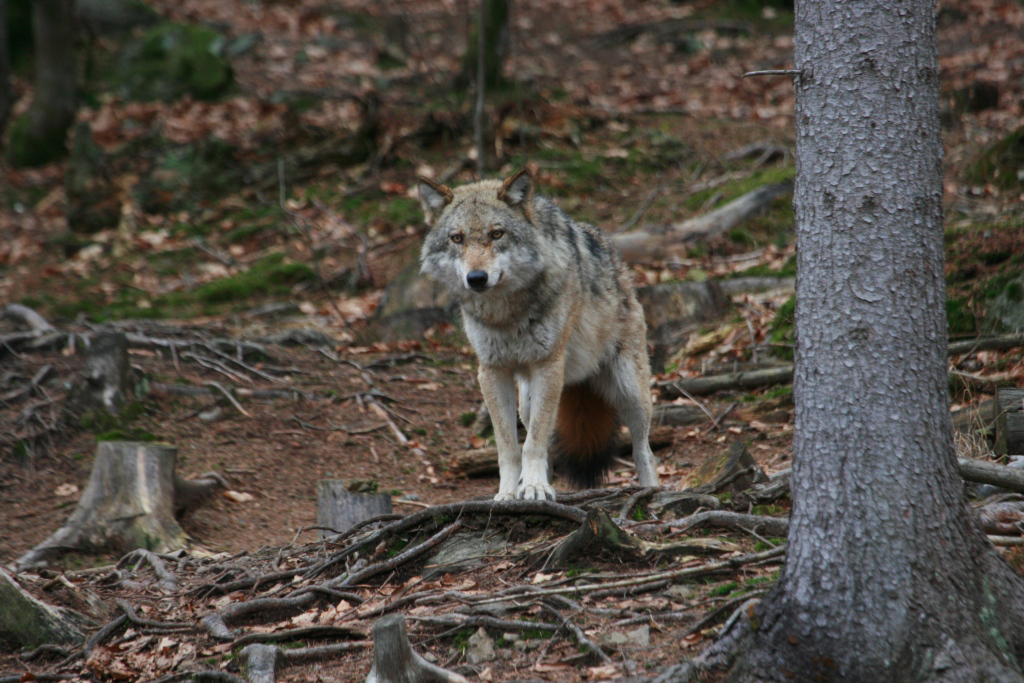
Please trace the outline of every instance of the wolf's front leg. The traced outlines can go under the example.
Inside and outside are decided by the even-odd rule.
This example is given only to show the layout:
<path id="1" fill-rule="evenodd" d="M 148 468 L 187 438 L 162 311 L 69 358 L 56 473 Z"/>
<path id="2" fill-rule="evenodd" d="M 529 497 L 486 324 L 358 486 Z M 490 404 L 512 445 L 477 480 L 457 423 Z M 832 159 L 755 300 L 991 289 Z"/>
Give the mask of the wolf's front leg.
<path id="1" fill-rule="evenodd" d="M 526 440 L 523 447 L 521 480 L 516 493 L 516 498 L 529 499 L 556 499 L 556 494 L 549 482 L 549 445 L 555 428 L 563 385 L 565 360 L 563 355 L 558 354 L 542 365 L 530 368 L 529 386 L 530 398 L 530 411 Z"/>
<path id="2" fill-rule="evenodd" d="M 500 484 L 495 500 L 507 500 L 515 498 L 521 471 L 521 460 L 517 429 L 516 406 L 516 385 L 512 372 L 504 369 L 481 364 L 478 374 L 479 383 L 492 420 L 498 452 Z"/>

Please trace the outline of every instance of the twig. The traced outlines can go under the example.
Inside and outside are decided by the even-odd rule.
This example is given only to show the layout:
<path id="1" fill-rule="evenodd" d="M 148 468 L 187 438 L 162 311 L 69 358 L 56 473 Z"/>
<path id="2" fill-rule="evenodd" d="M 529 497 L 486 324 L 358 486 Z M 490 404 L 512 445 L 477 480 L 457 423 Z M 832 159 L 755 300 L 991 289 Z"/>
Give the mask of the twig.
<path id="1" fill-rule="evenodd" d="M 618 516 L 619 520 L 626 520 L 631 516 L 635 507 L 644 500 L 650 497 L 655 493 L 662 489 L 659 487 L 648 487 L 640 490 L 630 496 L 620 509 Z"/>
<path id="2" fill-rule="evenodd" d="M 751 77 L 785 75 L 796 75 L 798 76 L 803 74 L 803 70 L 799 69 L 784 69 L 780 70 L 764 70 L 747 72 L 743 74 L 743 78 Z"/>
<path id="3" fill-rule="evenodd" d="M 581 628 L 572 621 L 570 616 L 563 618 L 558 610 L 544 601 L 540 601 L 545 610 L 553 614 L 558 618 L 562 619 L 561 627 L 565 627 L 573 633 L 579 645 L 586 646 L 590 651 L 594 653 L 606 664 L 614 664 L 614 661 L 604 652 L 602 648 L 587 637 Z"/>
<path id="4" fill-rule="evenodd" d="M 204 385 L 215 389 L 225 396 L 230 403 L 242 414 L 247 417 L 251 418 L 252 414 L 245 409 L 230 392 L 223 386 L 220 383 L 211 381 L 204 383 Z"/>
<path id="5" fill-rule="evenodd" d="M 648 193 L 640 206 L 628 220 L 624 223 L 610 231 L 613 234 L 626 231 L 633 227 L 647 211 L 655 200 L 666 187 L 666 183 L 661 183 Z"/>

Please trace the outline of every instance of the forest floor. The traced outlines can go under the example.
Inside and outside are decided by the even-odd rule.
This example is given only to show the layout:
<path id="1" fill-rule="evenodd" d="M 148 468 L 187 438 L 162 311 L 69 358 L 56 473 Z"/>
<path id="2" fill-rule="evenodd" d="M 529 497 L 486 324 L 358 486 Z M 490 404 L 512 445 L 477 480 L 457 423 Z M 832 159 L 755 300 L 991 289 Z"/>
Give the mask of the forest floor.
<path id="1" fill-rule="evenodd" d="M 62 565 L 77 587 L 100 595 L 110 620 L 123 597 L 152 619 L 193 623 L 184 633 L 130 627 L 85 661 L 48 656 L 27 664 L 0 644 L 0 677 L 23 672 L 137 681 L 194 668 L 237 670 L 237 648 L 194 626 L 197 618 L 258 594 L 254 586 L 222 596 L 211 590 L 210 566 L 223 568 L 216 581 L 310 566 L 347 546 L 316 543 L 316 484 L 321 479 L 363 480 L 392 495 L 396 513 L 494 495 L 498 479 L 454 477 L 452 457 L 488 443 L 470 428 L 480 404 L 473 354 L 457 330 L 442 322 L 409 339 L 381 330 L 378 310 L 389 284 L 414 261 L 423 234 L 413 177 L 451 170 L 454 184 L 472 179 L 471 96 L 449 86 L 458 71 L 465 31 L 464 2 L 158 1 L 152 3 L 165 18 L 211 24 L 231 42 L 252 44 L 231 60 L 237 85 L 220 101 L 133 102 L 99 91 L 81 113 L 100 149 L 114 159 L 128 140 L 154 135 L 188 150 L 214 137 L 231 145 L 232 160 L 254 174 L 213 197 L 166 201 L 158 211 L 139 199 L 143 171 L 120 158 L 107 169 L 119 218 L 114 226 L 89 234 L 69 230 L 65 163 L 29 170 L 0 169 L 0 301 L 29 304 L 67 337 L 42 350 L 3 347 L 0 362 L 0 564 L 8 565 L 64 524 L 87 482 L 98 439 L 160 440 L 177 446 L 179 474 L 223 473 L 232 490 L 184 518 L 196 563 L 181 563 L 178 590 L 165 595 L 143 568 L 131 580 L 101 582 L 73 571 L 117 562 L 118 555 L 70 555 Z M 531 163 L 540 185 L 572 215 L 608 228 L 667 224 L 705 213 L 759 185 L 793 178 L 793 89 L 788 78 L 739 78 L 746 70 L 792 68 L 791 11 L 747 8 L 741 0 L 630 3 L 597 1 L 556 3 L 531 0 L 515 3 L 506 74 L 512 83 L 491 99 L 496 175 Z M 759 534 L 702 529 L 691 533 L 718 549 L 631 557 L 605 553 L 558 570 L 547 569 L 543 556 L 579 524 L 531 513 L 500 523 L 467 514 L 468 527 L 501 535 L 506 545 L 468 572 L 431 575 L 418 559 L 348 590 L 357 594 L 248 626 L 247 634 L 316 625 L 352 628 L 362 634 L 350 652 L 283 670 L 280 681 L 363 681 L 373 656 L 365 641 L 375 616 L 408 595 L 414 649 L 477 681 L 642 679 L 706 646 L 731 609 L 759 592 L 780 567 L 776 557 L 633 591 L 567 590 L 576 607 L 544 603 L 523 592 L 500 612 L 476 603 L 503 590 L 641 578 L 763 552 L 774 544 Z M 944 97 L 945 195 L 951 324 L 957 337 L 991 331 L 985 298 L 1024 270 L 1024 222 L 1020 192 L 971 175 L 978 155 L 1024 123 L 1024 4 L 996 0 L 940 1 L 940 66 Z M 709 419 L 676 428 L 656 453 L 663 487 L 683 491 L 698 468 L 739 439 L 769 475 L 789 467 L 793 427 L 788 386 L 670 400 L 655 390 L 656 404 L 701 405 Z M 791 276 L 795 262 L 789 197 L 719 239 L 632 262 L 637 286 L 749 275 Z M 130 359 L 153 387 L 130 417 L 103 425 L 69 424 L 59 406 L 82 365 L 80 338 L 108 325 L 150 338 L 194 341 L 189 358 L 133 346 Z M 774 320 L 792 292 L 782 279 L 777 290 L 733 294 L 734 314 L 693 326 L 666 350 L 656 380 L 674 380 L 729 370 L 792 342 Z M 374 150 L 358 163 L 328 162 L 259 176 L 260 164 L 373 128 Z M 332 343 L 267 344 L 264 358 L 235 364 L 203 347 L 212 338 L 257 340 L 286 331 L 317 331 Z M 1024 363 L 1019 350 L 952 357 L 952 368 L 1024 387 Z M 246 416 L 209 393 L 184 396 L 173 387 L 201 387 L 215 381 L 248 390 L 294 390 L 293 399 L 243 400 Z M 361 553 L 372 562 L 395 555 L 437 530 L 427 522 Z M 571 618 L 609 655 L 603 658 L 568 631 L 523 628 L 514 615 L 539 624 Z M 623 461 L 606 483 L 620 506 L 636 490 L 629 462 Z M 621 525 L 653 543 L 677 539 L 680 523 L 645 532 L 641 513 Z M 50 575 L 30 586 L 52 602 L 83 606 Z M 497 654 L 471 662 L 472 636 L 484 625 Z M 991 106 L 962 103 L 979 84 L 994 84 L 999 94 Z M 955 408 L 986 398 L 976 383 L 954 394 Z M 279 580 L 261 595 L 289 593 L 297 581 Z M 371 408 L 366 395 L 387 406 L 387 419 Z M 787 502 L 757 512 L 784 517 Z M 26 106 L 31 85 L 22 78 L 16 84 Z M 752 157 L 730 156 L 747 144 L 759 149 Z M 22 391 L 43 366 L 51 366 L 43 380 Z M 16 334 L 18 322 L 6 320 L 0 334 Z M 389 420 L 412 442 L 401 444 Z"/>

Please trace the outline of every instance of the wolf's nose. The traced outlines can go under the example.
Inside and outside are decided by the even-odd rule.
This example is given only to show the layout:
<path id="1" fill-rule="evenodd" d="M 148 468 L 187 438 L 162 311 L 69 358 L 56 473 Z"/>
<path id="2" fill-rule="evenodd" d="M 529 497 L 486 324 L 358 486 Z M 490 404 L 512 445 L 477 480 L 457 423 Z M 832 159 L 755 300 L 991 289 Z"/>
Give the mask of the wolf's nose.
<path id="1" fill-rule="evenodd" d="M 480 270 L 473 270 L 466 274 L 466 282 L 469 287 L 476 291 L 480 291 L 486 288 L 488 280 L 488 275 L 486 271 Z"/>

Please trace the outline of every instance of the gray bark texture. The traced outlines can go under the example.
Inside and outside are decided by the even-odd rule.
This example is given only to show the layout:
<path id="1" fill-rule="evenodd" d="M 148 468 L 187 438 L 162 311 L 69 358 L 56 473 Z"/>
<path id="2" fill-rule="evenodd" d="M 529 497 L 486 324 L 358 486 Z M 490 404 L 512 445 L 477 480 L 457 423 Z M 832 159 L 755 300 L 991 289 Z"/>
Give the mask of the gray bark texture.
<path id="1" fill-rule="evenodd" d="M 775 588 L 746 623 L 751 634 L 733 671 L 733 680 L 814 681 L 1022 680 L 1024 583 L 990 546 L 969 517 L 952 445 L 947 376 L 939 96 L 933 0 L 863 0 L 859 2 L 803 1 L 796 4 L 795 62 L 802 75 L 796 78 L 797 160 L 795 203 L 798 240 L 793 501 L 786 566 Z"/>
<path id="2" fill-rule="evenodd" d="M 9 56 L 9 49 L 6 0 L 0 0 L 0 135 L 6 128 L 6 123 L 14 103 L 14 92 L 10 81 L 11 71 Z"/>

